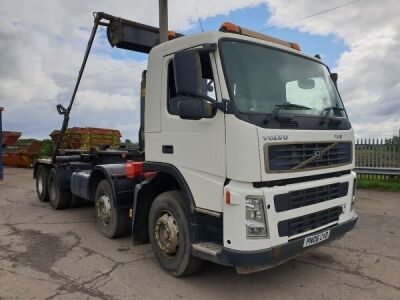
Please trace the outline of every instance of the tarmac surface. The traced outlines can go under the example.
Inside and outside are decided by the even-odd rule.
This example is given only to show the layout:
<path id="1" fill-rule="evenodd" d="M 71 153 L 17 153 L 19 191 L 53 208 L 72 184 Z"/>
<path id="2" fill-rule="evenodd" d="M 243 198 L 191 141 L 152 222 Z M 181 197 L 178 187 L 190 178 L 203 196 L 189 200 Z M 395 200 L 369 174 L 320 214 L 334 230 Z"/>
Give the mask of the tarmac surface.
<path id="1" fill-rule="evenodd" d="M 0 299 L 210 299 L 396 299 L 400 299 L 400 193 L 371 190 L 358 190 L 356 206 L 359 218 L 356 228 L 340 239 L 272 269 L 249 275 L 237 275 L 235 269 L 208 263 L 200 272 L 185 278 L 175 278 L 160 270 L 149 245 L 133 246 L 130 237 L 114 240 L 104 238 L 96 228 L 93 206 L 89 206 L 58 211 L 53 211 L 48 203 L 38 202 L 30 169 L 5 168 L 5 181 L 0 184 Z"/>

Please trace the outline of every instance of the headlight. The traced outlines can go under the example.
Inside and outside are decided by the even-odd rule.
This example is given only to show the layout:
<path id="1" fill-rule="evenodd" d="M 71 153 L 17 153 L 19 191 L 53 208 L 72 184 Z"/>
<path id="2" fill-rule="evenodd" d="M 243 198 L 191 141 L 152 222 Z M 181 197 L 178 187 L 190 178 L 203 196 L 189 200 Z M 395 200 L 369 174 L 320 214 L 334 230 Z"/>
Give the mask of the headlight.
<path id="1" fill-rule="evenodd" d="M 252 196 L 248 196 L 245 200 L 246 206 L 246 224 L 247 236 L 248 238 L 267 237 L 267 228 L 265 219 L 264 204 L 264 199 L 261 197 Z"/>

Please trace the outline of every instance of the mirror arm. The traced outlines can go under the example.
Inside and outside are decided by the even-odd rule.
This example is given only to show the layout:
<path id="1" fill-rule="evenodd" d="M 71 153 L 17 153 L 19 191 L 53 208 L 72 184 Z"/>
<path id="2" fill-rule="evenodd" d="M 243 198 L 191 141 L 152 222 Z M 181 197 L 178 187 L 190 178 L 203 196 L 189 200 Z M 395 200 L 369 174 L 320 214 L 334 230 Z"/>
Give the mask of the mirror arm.
<path id="1" fill-rule="evenodd" d="M 215 108 L 216 108 L 224 112 L 225 113 L 230 113 L 231 111 L 230 101 L 226 100 L 227 99 L 222 99 L 222 102 L 218 102 L 218 101 L 206 95 L 199 95 L 199 97 L 203 98 L 203 99 L 212 103 L 214 109 Z"/>
<path id="2" fill-rule="evenodd" d="M 224 99 L 220 102 L 206 95 L 202 94 L 196 96 L 206 101 L 211 102 L 213 108 L 219 109 L 220 110 L 225 113 L 230 113 L 232 112 L 231 101 Z"/>
<path id="3" fill-rule="evenodd" d="M 222 102 L 218 102 L 214 100 L 216 104 L 215 105 L 217 109 L 219 109 L 225 113 L 230 113 L 232 112 L 231 105 L 230 101 L 226 100 L 227 99 L 222 99 Z"/>

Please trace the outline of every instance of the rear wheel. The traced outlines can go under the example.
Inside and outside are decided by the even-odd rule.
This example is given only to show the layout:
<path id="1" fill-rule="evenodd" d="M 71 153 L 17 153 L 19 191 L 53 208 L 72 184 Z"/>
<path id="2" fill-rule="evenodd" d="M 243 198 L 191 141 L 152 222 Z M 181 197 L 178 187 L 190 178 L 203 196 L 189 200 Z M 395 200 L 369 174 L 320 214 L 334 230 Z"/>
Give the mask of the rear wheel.
<path id="1" fill-rule="evenodd" d="M 70 206 L 71 198 L 71 192 L 67 191 L 60 190 L 60 188 L 56 169 L 52 168 L 50 172 L 48 180 L 48 190 L 49 198 L 51 205 L 54 209 L 64 209 L 69 207 Z"/>
<path id="2" fill-rule="evenodd" d="M 129 217 L 127 209 L 119 209 L 115 208 L 113 196 L 112 189 L 107 179 L 100 181 L 97 187 L 95 198 L 95 208 L 97 223 L 99 229 L 103 235 L 109 238 L 114 238 L 122 236 L 126 234 L 129 228 Z"/>
<path id="3" fill-rule="evenodd" d="M 150 209 L 148 231 L 152 248 L 161 266 L 168 272 L 176 277 L 188 275 L 198 270 L 202 265 L 203 261 L 197 258 L 191 256 L 191 247 L 189 230 L 188 213 L 184 203 L 183 194 L 179 191 L 168 191 L 156 197 Z"/>
<path id="4" fill-rule="evenodd" d="M 36 189 L 37 195 L 40 201 L 45 202 L 49 201 L 48 186 L 48 177 L 49 173 L 48 168 L 42 165 L 40 165 L 37 170 L 36 175 Z"/>

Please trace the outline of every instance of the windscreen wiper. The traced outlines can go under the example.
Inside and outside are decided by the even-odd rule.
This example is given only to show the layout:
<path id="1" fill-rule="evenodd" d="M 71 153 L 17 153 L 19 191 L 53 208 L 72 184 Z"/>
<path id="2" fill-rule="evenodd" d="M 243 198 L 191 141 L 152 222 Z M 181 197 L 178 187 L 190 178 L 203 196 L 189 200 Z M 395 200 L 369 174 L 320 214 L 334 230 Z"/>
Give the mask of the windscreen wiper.
<path id="1" fill-rule="evenodd" d="M 276 107 L 272 112 L 272 118 L 274 118 L 278 120 L 278 121 L 280 120 L 279 116 L 279 112 L 281 109 L 292 110 L 310 110 L 311 108 L 306 106 L 295 104 L 293 104 L 289 102 L 284 102 L 284 103 L 276 105 L 274 106 Z"/>
<path id="2" fill-rule="evenodd" d="M 344 108 L 338 107 L 326 107 L 328 108 L 324 108 L 321 113 L 321 118 L 320 125 L 321 125 L 325 124 L 328 119 L 331 112 L 334 111 L 344 111 Z M 337 118 L 335 118 L 335 122 L 336 121 L 340 123 L 341 121 L 341 119 Z"/>

